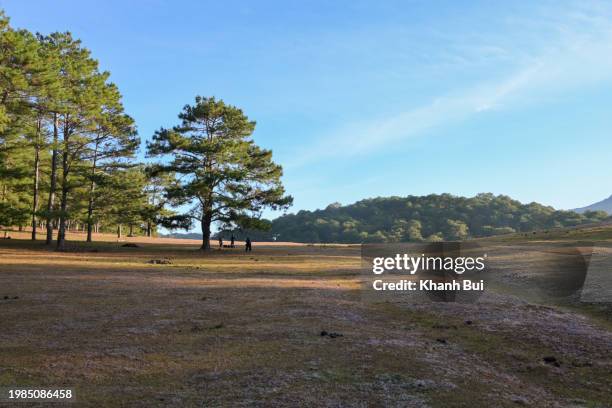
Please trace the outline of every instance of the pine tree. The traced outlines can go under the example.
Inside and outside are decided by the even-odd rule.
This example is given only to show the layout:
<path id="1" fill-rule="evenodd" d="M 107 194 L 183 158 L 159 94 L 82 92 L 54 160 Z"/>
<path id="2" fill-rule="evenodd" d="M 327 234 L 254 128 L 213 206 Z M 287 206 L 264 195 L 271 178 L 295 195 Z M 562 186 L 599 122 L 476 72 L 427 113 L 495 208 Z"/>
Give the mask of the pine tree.
<path id="1" fill-rule="evenodd" d="M 10 27 L 8 19 L 0 9 L 0 133 L 17 120 L 19 116 L 27 106 L 31 95 L 32 75 L 36 73 L 39 68 L 38 59 L 38 44 L 35 37 L 26 30 L 15 30 Z"/>
<path id="2" fill-rule="evenodd" d="M 89 193 L 87 215 L 87 242 L 91 242 L 93 229 L 95 205 L 95 190 L 98 179 L 98 172 L 107 172 L 113 168 L 127 167 L 127 163 L 123 163 L 121 159 L 132 158 L 141 141 L 137 137 L 133 119 L 124 113 L 120 100 L 121 98 L 119 91 L 114 84 L 108 84 L 105 88 L 102 104 L 102 111 L 96 119 L 96 127 L 92 134 L 86 159 L 90 161 L 89 182 Z"/>
<path id="3" fill-rule="evenodd" d="M 197 96 L 194 105 L 186 105 L 180 114 L 181 124 L 171 129 L 161 129 L 154 134 L 152 142 L 148 144 L 149 156 L 172 156 L 171 162 L 158 162 L 155 173 L 173 172 L 180 176 L 180 184 L 167 190 L 167 195 L 177 205 L 191 204 L 192 208 L 188 213 L 172 219 L 182 225 L 194 220 L 199 221 L 202 232 L 202 250 L 210 250 L 211 223 L 218 222 L 226 227 L 236 225 L 246 228 L 263 226 L 259 219 L 264 208 L 268 207 L 273 209 L 286 208 L 292 204 L 292 197 L 286 195 L 281 182 L 282 168 L 272 161 L 272 152 L 259 147 L 250 139 L 256 125 L 241 110 L 214 98 L 205 98 Z"/>
<path id="4" fill-rule="evenodd" d="M 146 184 L 147 180 L 143 166 L 136 166 L 127 169 L 119 167 L 111 168 L 100 180 L 100 189 L 99 202 L 101 206 L 100 218 L 104 219 L 109 224 L 115 224 L 117 228 L 117 237 L 122 238 L 123 226 L 128 226 L 132 235 L 134 231 L 134 227 L 140 227 L 143 223 L 141 212 L 147 204 Z"/>
<path id="5" fill-rule="evenodd" d="M 105 95 L 106 81 L 109 75 L 107 72 L 99 73 L 97 61 L 91 58 L 89 50 L 81 46 L 80 40 L 74 40 L 69 33 L 55 33 L 50 36 L 50 40 L 61 57 L 60 77 L 63 87 L 66 91 L 57 105 L 61 135 L 62 139 L 59 143 L 59 154 L 61 158 L 61 175 L 59 179 L 60 189 L 59 222 L 57 240 L 57 250 L 65 249 L 66 223 L 69 217 L 68 207 L 70 191 L 78 186 L 79 172 L 83 173 L 88 166 L 85 162 L 87 151 L 91 144 L 92 136 L 96 129 L 96 120 L 100 117 Z"/>
<path id="6" fill-rule="evenodd" d="M 145 193 L 147 198 L 146 202 L 141 209 L 141 217 L 145 224 L 146 237 L 151 237 L 156 229 L 158 224 L 163 224 L 165 220 L 171 219 L 177 214 L 166 207 L 170 202 L 165 192 L 177 184 L 174 173 L 166 173 L 152 174 L 152 168 L 148 167 L 144 170 L 147 177 L 147 182 L 145 188 Z"/>
<path id="7" fill-rule="evenodd" d="M 46 244 L 51 245 L 53 237 L 54 222 L 58 217 L 56 203 L 60 146 L 60 114 L 66 110 L 70 88 L 67 84 L 62 74 L 62 69 L 65 64 L 64 59 L 68 57 L 67 47 L 66 43 L 72 41 L 69 33 L 54 33 L 48 36 L 38 35 L 39 48 L 42 62 L 46 65 L 54 85 L 48 87 L 48 101 L 47 108 L 49 116 L 52 138 L 50 145 L 51 152 L 48 196 L 46 210 L 42 213 L 46 218 Z"/>
<path id="8" fill-rule="evenodd" d="M 36 109 L 41 96 L 44 95 L 45 77 L 42 73 L 46 70 L 39 58 L 37 41 L 34 35 L 24 30 L 12 30 L 7 19 L 0 10 L 0 175 L 2 210 L 4 214 L 2 223 L 6 225 L 9 221 L 22 227 L 27 223 L 27 218 L 36 211 L 38 194 L 38 177 L 39 173 L 42 125 Z M 30 170 L 34 167 L 34 187 L 33 192 L 28 189 Z M 27 206 L 27 202 L 33 202 L 32 207 Z"/>

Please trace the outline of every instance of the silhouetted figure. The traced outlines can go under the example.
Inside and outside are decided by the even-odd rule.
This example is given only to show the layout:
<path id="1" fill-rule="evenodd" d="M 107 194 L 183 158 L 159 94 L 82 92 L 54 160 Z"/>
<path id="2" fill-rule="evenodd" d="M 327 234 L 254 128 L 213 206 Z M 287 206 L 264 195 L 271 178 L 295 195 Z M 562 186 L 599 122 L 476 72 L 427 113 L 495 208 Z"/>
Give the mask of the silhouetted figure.
<path id="1" fill-rule="evenodd" d="M 233 234 L 231 236 L 231 248 L 235 248 L 235 238 Z"/>
<path id="2" fill-rule="evenodd" d="M 219 235 L 218 240 L 219 244 L 219 248 L 222 248 L 223 246 L 223 240 L 221 235 Z"/>
<path id="3" fill-rule="evenodd" d="M 249 237 L 247 237 L 245 243 L 245 251 L 248 252 L 252 251 L 252 246 L 251 241 Z"/>

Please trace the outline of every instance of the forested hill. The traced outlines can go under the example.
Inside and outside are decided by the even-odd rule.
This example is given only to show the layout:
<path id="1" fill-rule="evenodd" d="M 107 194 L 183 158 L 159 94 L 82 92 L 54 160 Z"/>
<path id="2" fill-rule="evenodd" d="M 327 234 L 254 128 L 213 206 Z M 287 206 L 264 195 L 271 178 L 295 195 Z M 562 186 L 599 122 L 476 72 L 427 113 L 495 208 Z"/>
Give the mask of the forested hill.
<path id="1" fill-rule="evenodd" d="M 455 196 L 448 194 L 421 196 L 395 197 L 367 199 L 345 206 L 335 203 L 322 210 L 310 211 L 300 211 L 296 214 L 286 215 L 273 220 L 271 230 L 264 233 L 250 233 L 252 237 L 258 240 L 268 240 L 275 236 L 280 241 L 324 243 L 329 242 L 351 243 L 368 242 L 387 242 L 432 240 L 454 240 L 516 232 L 525 232 L 540 229 L 572 226 L 603 221 L 609 217 L 605 212 L 586 212 L 581 214 L 571 211 L 561 211 L 536 203 L 523 204 L 506 196 L 487 193 L 468 198 Z"/>

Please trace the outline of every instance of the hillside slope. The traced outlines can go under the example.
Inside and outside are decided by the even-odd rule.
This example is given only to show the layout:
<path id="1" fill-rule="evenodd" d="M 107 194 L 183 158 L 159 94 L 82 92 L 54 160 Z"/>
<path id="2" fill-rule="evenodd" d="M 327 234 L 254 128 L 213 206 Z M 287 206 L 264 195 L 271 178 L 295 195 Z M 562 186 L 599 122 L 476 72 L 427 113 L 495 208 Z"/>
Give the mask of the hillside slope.
<path id="1" fill-rule="evenodd" d="M 605 199 L 585 207 L 579 208 L 572 210 L 579 213 L 583 213 L 587 211 L 604 211 L 609 214 L 612 214 L 612 195 Z"/>
<path id="2" fill-rule="evenodd" d="M 345 206 L 335 203 L 322 210 L 304 211 L 280 217 L 272 221 L 271 231 L 265 233 L 249 232 L 251 237 L 261 241 L 275 238 L 282 241 L 322 243 L 333 242 L 348 243 L 458 240 L 496 235 L 575 226 L 583 224 L 600 222 L 608 218 L 607 213 L 586 211 L 582 215 L 572 211 L 561 211 L 535 202 L 524 204 L 507 196 L 485 193 L 470 197 L 462 197 L 446 194 L 422 196 L 390 197 L 367 199 Z"/>

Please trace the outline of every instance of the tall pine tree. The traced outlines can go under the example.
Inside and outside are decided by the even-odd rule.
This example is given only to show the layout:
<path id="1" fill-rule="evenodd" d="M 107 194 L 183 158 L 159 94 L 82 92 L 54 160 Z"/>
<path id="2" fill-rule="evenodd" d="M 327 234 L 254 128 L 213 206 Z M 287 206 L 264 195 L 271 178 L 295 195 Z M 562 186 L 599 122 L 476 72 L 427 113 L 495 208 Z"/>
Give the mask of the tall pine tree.
<path id="1" fill-rule="evenodd" d="M 194 105 L 186 105 L 180 114 L 181 124 L 171 129 L 161 129 L 154 134 L 152 142 L 148 144 L 149 156 L 171 156 L 171 161 L 157 163 L 156 172 L 173 172 L 179 176 L 179 184 L 167 190 L 167 196 L 179 205 L 191 204 L 191 210 L 180 217 L 174 217 L 176 221 L 199 221 L 203 235 L 201 249 L 210 250 L 211 225 L 217 221 L 225 226 L 234 225 L 251 228 L 266 225 L 259 221 L 263 208 L 277 209 L 286 208 L 292 204 L 292 197 L 286 195 L 281 182 L 282 168 L 272 161 L 272 151 L 257 147 L 251 137 L 256 125 L 239 108 L 225 104 L 222 100 L 197 96 Z"/>

